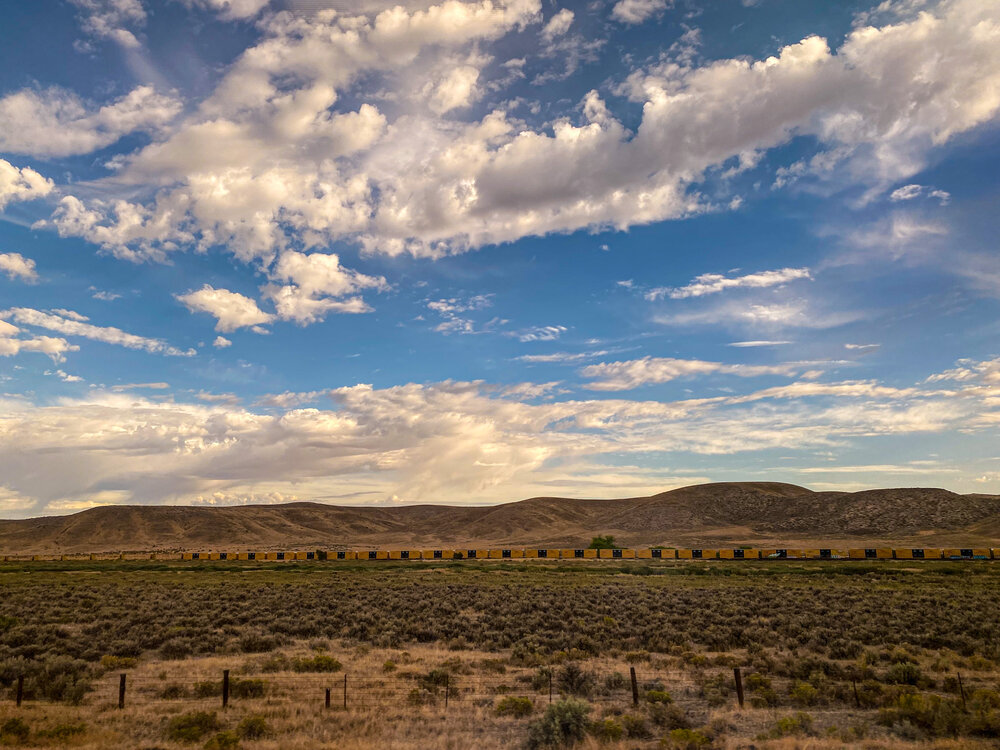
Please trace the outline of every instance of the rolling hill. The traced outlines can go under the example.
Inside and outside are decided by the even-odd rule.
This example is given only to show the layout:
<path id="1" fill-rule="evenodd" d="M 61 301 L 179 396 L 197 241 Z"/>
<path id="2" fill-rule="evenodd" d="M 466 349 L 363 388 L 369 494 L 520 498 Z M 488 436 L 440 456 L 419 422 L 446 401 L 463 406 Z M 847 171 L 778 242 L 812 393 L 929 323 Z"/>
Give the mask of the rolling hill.
<path id="1" fill-rule="evenodd" d="M 1000 542 L 1000 496 L 962 495 L 936 488 L 879 489 L 856 492 L 816 492 L 792 484 L 747 482 L 694 485 L 646 497 L 605 500 L 541 497 L 495 506 L 414 505 L 387 507 L 350 507 L 308 503 L 228 507 L 104 506 L 66 516 L 0 521 L 0 554 L 239 549 L 298 549 L 348 547 L 582 546 L 597 534 L 612 534 L 625 546 L 700 546 L 777 543 L 789 546 L 822 540 L 833 546 L 856 545 L 860 541 L 891 543 L 917 542 L 926 546 L 967 544 L 990 545 Z"/>

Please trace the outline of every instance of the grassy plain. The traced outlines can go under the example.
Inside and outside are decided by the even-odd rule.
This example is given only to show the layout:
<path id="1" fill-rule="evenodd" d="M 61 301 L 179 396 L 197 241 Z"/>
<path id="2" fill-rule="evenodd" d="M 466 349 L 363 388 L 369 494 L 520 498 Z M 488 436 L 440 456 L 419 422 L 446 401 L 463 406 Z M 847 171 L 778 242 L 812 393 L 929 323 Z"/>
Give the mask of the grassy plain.
<path id="1" fill-rule="evenodd" d="M 264 748 L 477 748 L 542 747 L 562 737 L 588 748 L 736 747 L 811 748 L 996 747 L 1000 725 L 1000 565 L 988 562 L 679 562 L 241 563 L 125 562 L 0 564 L 0 743 L 19 747 Z M 232 696 L 228 710 L 221 710 L 221 670 L 230 669 Z M 732 668 L 741 667 L 746 693 L 745 708 L 737 707 Z M 24 676 L 25 703 L 17 710 L 12 698 L 18 674 Z M 126 708 L 118 710 L 118 674 L 127 673 Z M 629 668 L 636 669 L 640 704 L 633 705 Z M 348 708 L 342 708 L 346 674 Z"/>

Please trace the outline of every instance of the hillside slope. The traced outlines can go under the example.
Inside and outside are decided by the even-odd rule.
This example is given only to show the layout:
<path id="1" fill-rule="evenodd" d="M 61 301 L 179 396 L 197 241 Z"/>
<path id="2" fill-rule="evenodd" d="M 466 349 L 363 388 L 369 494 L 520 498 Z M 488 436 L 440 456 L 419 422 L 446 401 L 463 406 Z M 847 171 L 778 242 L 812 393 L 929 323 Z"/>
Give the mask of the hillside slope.
<path id="1" fill-rule="evenodd" d="M 347 507 L 308 503 L 213 508 L 164 506 L 105 506 L 66 516 L 0 522 L 0 550 L 2 554 L 225 549 L 306 549 L 320 547 L 351 547 L 584 546 L 594 535 L 610 533 L 626 545 L 698 546 L 779 543 L 787 545 L 822 540 L 831 545 L 884 542 L 918 542 L 927 546 L 963 543 L 989 545 L 1000 543 L 1000 496 L 962 495 L 936 488 L 875 489 L 852 493 L 817 492 L 785 483 L 708 483 L 681 488 L 648 497 L 602 500 L 539 497 L 496 506 L 470 507 L 423 505 L 388 507 Z"/>

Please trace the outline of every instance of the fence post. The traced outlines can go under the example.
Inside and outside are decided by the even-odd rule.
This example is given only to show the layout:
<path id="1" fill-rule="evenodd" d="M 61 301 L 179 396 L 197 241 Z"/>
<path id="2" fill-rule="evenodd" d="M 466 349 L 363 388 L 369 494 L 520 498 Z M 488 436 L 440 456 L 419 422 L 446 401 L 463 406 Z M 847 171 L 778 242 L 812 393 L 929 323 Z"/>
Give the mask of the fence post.
<path id="1" fill-rule="evenodd" d="M 446 673 L 445 696 L 445 710 L 447 711 L 449 701 L 450 685 L 450 675 Z"/>
<path id="2" fill-rule="evenodd" d="M 744 694 L 741 671 L 740 667 L 734 667 L 734 677 L 738 700 L 739 705 L 741 709 L 744 707 Z"/>
<path id="3" fill-rule="evenodd" d="M 120 676 L 119 688 L 118 705 L 118 709 L 123 709 L 125 705 L 126 679 L 126 673 L 121 673 Z"/>
<path id="4" fill-rule="evenodd" d="M 963 711 L 967 711 L 966 700 L 966 696 L 962 679 L 959 672 L 957 675 L 961 698 L 963 707 Z"/>
<path id="5" fill-rule="evenodd" d="M 346 672 L 344 676 L 343 689 L 343 707 L 346 712 L 347 709 L 347 690 L 348 678 Z"/>
<path id="6" fill-rule="evenodd" d="M 553 697 L 552 674 L 550 669 L 548 676 L 548 692 L 549 704 L 552 704 Z"/>
<path id="7" fill-rule="evenodd" d="M 331 689 L 326 687 L 325 694 L 325 709 L 329 709 L 331 705 Z"/>
<path id="8" fill-rule="evenodd" d="M 227 708 L 229 700 L 229 670 L 223 670 L 222 699 L 222 705 L 224 709 Z"/>
<path id="9" fill-rule="evenodd" d="M 858 691 L 857 686 L 856 680 L 852 680 L 853 691 L 856 705 L 857 709 L 861 707 L 860 699 Z"/>
<path id="10" fill-rule="evenodd" d="M 639 702 L 639 696 L 636 673 L 634 666 L 630 666 L 630 673 L 633 703 L 634 706 L 638 706 Z"/>
<path id="11" fill-rule="evenodd" d="M 16 706 L 20 707 L 22 703 L 23 696 L 24 676 L 20 674 L 17 679 L 16 698 Z"/>

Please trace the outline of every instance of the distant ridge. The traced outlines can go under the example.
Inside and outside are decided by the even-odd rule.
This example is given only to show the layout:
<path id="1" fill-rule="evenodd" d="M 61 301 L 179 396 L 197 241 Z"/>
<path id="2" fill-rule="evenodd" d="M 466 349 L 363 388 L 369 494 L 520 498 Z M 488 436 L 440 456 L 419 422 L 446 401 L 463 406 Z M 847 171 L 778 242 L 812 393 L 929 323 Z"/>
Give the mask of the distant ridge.
<path id="1" fill-rule="evenodd" d="M 1000 495 L 961 495 L 938 488 L 875 489 L 856 492 L 817 492 L 791 484 L 764 482 L 698 484 L 646 497 L 604 500 L 539 497 L 500 505 L 471 507 L 432 505 L 384 507 L 347 507 L 305 502 L 228 507 L 104 506 L 66 516 L 0 521 L 0 554 L 146 551 L 400 547 L 419 548 L 582 546 L 597 534 L 613 534 L 620 544 L 632 546 L 728 546 L 777 542 L 790 546 L 797 542 L 824 540 L 832 546 L 842 542 L 919 542 L 922 547 L 965 543 L 992 546 L 1000 541 Z"/>

